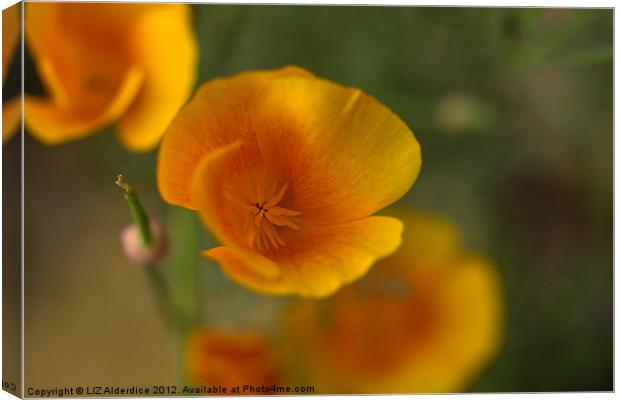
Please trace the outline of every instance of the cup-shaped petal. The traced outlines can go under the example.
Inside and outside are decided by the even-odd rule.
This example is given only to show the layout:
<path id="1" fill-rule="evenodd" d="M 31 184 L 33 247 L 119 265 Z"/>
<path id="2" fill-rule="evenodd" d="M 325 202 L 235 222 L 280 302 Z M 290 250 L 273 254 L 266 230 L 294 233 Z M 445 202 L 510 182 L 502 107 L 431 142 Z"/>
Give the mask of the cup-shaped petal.
<path id="1" fill-rule="evenodd" d="M 347 88 L 316 77 L 297 67 L 288 67 L 280 70 L 252 72 L 206 83 L 189 103 L 179 111 L 165 135 L 159 154 L 158 181 L 161 194 L 169 202 L 199 211 L 202 219 L 224 246 L 204 253 L 218 262 L 230 277 L 257 291 L 275 294 L 294 294 L 319 297 L 330 295 L 344 284 L 362 276 L 376 260 L 393 252 L 399 246 L 402 224 L 395 219 L 370 215 L 401 197 L 414 183 L 421 166 L 420 146 L 409 128 L 385 106 L 358 89 Z"/>
<path id="2" fill-rule="evenodd" d="M 324 224 L 349 221 L 367 216 L 396 201 L 408 191 L 417 177 L 421 166 L 421 155 L 419 145 L 411 131 L 401 119 L 374 98 L 355 88 L 349 88 L 321 79 L 306 79 L 298 77 L 289 77 L 275 80 L 264 90 L 253 121 L 261 152 L 289 182 L 294 182 L 290 187 L 290 207 L 303 212 L 305 221 L 315 224 Z"/>
<path id="3" fill-rule="evenodd" d="M 261 386 L 259 385 L 270 386 L 280 382 L 277 358 L 273 349 L 265 338 L 256 332 L 232 332 L 208 329 L 199 329 L 190 334 L 187 345 L 187 371 L 190 382 L 203 385 L 221 386 L 229 390 L 233 387 L 246 385 Z M 232 394 L 229 392 L 213 394 Z"/>
<path id="4" fill-rule="evenodd" d="M 467 252 L 455 238 L 453 226 L 441 219 L 416 212 L 395 212 L 405 223 L 403 246 L 392 256 L 379 262 L 370 274 L 326 301 L 300 301 L 292 306 L 285 317 L 286 341 L 284 345 L 290 357 L 287 361 L 299 369 L 306 380 L 313 382 L 325 393 L 411 393 L 456 392 L 464 390 L 469 382 L 496 353 L 501 339 L 503 316 L 503 305 L 499 277 L 493 264 L 484 257 Z"/>
<path id="5" fill-rule="evenodd" d="M 296 67 L 287 67 L 276 71 L 257 71 L 241 73 L 231 78 L 218 78 L 207 82 L 200 87 L 192 99 L 180 110 L 168 128 L 160 146 L 157 175 L 159 189 L 163 198 L 170 203 L 193 209 L 197 208 L 193 203 L 191 197 L 191 181 L 201 161 L 208 153 L 233 142 L 242 141 L 249 148 L 257 149 L 257 141 L 252 126 L 253 110 L 263 88 L 279 77 L 294 75 L 312 77 L 311 73 Z"/>
<path id="6" fill-rule="evenodd" d="M 46 144 L 56 144 L 86 136 L 110 123 L 120 122 L 118 132 L 123 144 L 130 150 L 149 150 L 155 146 L 172 118 L 189 94 L 194 81 L 197 56 L 196 44 L 191 29 L 189 6 L 180 4 L 48 3 L 28 3 L 26 11 L 26 37 L 40 76 L 48 92 L 48 97 L 25 96 L 25 120 L 29 132 Z"/>

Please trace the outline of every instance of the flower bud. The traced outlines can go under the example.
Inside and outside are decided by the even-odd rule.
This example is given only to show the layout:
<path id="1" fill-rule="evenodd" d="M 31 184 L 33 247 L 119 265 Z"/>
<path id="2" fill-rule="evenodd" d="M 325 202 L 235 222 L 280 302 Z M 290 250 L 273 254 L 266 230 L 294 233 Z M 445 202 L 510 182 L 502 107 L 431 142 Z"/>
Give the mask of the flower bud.
<path id="1" fill-rule="evenodd" d="M 138 225 L 134 223 L 122 230 L 121 235 L 121 242 L 125 253 L 129 260 L 136 264 L 143 264 L 157 262 L 164 258 L 167 252 L 167 239 L 163 226 L 153 219 L 149 219 L 149 225 L 152 237 L 150 244 L 146 244 L 142 238 L 140 230 Z"/>

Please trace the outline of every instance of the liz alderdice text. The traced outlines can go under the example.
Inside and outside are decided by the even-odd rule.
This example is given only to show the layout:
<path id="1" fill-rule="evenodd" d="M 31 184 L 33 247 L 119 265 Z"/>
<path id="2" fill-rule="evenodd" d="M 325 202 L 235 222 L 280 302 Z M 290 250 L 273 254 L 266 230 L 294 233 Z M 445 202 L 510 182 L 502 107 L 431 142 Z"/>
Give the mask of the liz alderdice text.
<path id="1" fill-rule="evenodd" d="M 27 387 L 27 395 L 41 398 L 45 397 L 96 396 L 160 395 L 211 395 L 234 394 L 244 395 L 245 394 L 306 394 L 312 394 L 316 392 L 314 386 L 292 386 L 270 385 L 259 386 L 243 384 L 244 385 L 226 386 L 219 385 L 181 386 L 132 386 L 128 387 L 112 386 L 100 386 L 40 388 Z"/>

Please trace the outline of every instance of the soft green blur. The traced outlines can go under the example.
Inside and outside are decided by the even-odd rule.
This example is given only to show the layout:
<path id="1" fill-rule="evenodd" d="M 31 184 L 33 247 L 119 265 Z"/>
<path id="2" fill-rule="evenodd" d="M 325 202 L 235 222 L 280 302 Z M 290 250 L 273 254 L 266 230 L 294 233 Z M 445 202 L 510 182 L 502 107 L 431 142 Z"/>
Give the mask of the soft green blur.
<path id="1" fill-rule="evenodd" d="M 612 235 L 613 231 L 612 152 L 612 54 L 613 10 L 561 9 L 262 6 L 192 5 L 201 58 L 198 82 L 243 71 L 298 65 L 319 76 L 369 92 L 399 115 L 414 131 L 422 146 L 423 166 L 419 180 L 401 202 L 450 218 L 463 231 L 467 247 L 488 255 L 501 269 L 507 310 L 506 335 L 499 355 L 468 388 L 472 391 L 559 391 L 612 389 Z M 120 147 L 110 127 L 100 134 L 58 147 L 45 147 L 25 137 L 26 225 L 26 379 L 29 385 L 174 384 L 179 374 L 178 344 L 159 319 L 143 273 L 123 259 L 118 232 L 131 221 L 126 205 L 113 179 L 121 172 L 139 194 L 147 211 L 167 224 L 172 247 L 166 270 L 180 305 L 199 320 L 215 326 L 260 329 L 270 334 L 277 327 L 277 311 L 285 299 L 257 296 L 226 279 L 217 268 L 197 254 L 214 243 L 191 212 L 167 207 L 158 194 L 155 179 L 156 154 L 130 154 Z M 41 92 L 31 60 L 26 57 L 26 91 Z M 18 136 L 7 146 L 17 146 Z"/>

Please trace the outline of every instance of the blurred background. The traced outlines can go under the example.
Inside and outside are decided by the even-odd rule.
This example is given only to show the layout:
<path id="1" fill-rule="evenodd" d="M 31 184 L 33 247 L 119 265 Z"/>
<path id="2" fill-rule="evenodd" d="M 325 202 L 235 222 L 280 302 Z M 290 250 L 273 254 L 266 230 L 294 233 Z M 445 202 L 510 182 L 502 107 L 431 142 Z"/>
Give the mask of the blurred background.
<path id="1" fill-rule="evenodd" d="M 191 5 L 200 52 L 199 82 L 247 70 L 274 68 L 292 64 L 344 85 L 360 87 L 388 106 L 412 128 L 422 146 L 423 170 L 412 190 L 400 202 L 450 218 L 462 231 L 468 248 L 486 254 L 500 269 L 506 305 L 505 335 L 497 357 L 469 384 L 468 391 L 545 391 L 612 390 L 612 353 L 613 193 L 612 189 L 613 11 L 581 9 L 257 6 Z M 156 153 L 132 154 L 120 147 L 111 127 L 86 139 L 54 147 L 43 146 L 25 134 L 26 337 L 25 366 L 27 386 L 114 385 L 162 385 L 178 383 L 183 343 L 168 333 L 158 316 L 144 273 L 124 259 L 118 234 L 130 221 L 127 206 L 113 180 L 119 172 L 135 187 L 148 211 L 168 224 L 171 248 L 169 265 L 181 260 L 185 268 L 165 267 L 179 302 L 199 315 L 204 323 L 225 328 L 256 329 L 273 336 L 279 309 L 289 300 L 254 295 L 225 278 L 218 269 L 191 249 L 209 248 L 213 242 L 192 213 L 166 205 L 158 195 L 155 179 Z M 26 47 L 25 91 L 41 94 L 43 90 Z M 4 146 L 5 164 L 19 151 L 19 136 Z"/>

